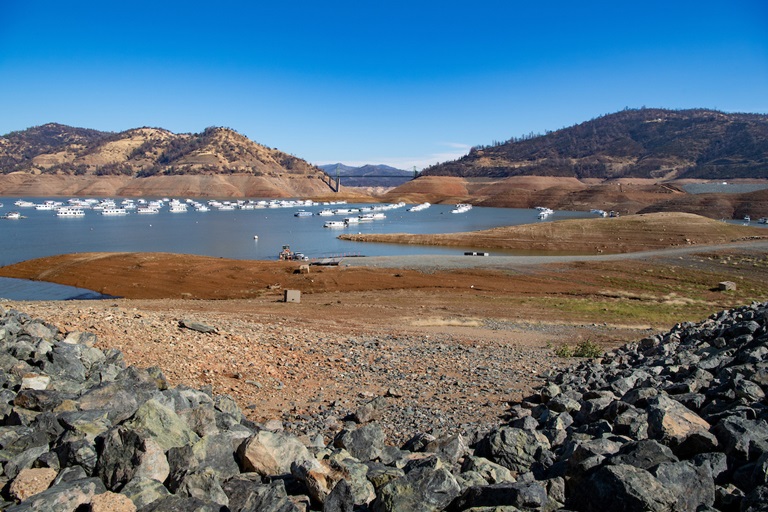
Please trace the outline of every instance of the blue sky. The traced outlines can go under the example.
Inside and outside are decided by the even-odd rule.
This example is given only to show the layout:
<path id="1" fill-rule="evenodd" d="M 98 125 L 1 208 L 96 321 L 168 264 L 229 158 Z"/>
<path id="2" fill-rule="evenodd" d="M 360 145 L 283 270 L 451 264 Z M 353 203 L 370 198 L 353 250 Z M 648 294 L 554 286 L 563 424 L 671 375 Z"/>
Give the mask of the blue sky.
<path id="1" fill-rule="evenodd" d="M 516 1 L 434 2 L 303 1 L 279 2 L 220 0 L 214 2 L 141 0 L 131 2 L 3 0 L 0 4 L 0 134 L 50 122 L 110 131 L 153 125 L 177 132 L 200 132 L 208 126 L 228 126 L 264 145 L 277 148 L 314 163 L 384 163 L 407 169 L 458 158 L 474 145 L 562 128 L 628 107 L 715 108 L 723 111 L 768 113 L 768 1 L 581 1 L 520 2 Z"/>

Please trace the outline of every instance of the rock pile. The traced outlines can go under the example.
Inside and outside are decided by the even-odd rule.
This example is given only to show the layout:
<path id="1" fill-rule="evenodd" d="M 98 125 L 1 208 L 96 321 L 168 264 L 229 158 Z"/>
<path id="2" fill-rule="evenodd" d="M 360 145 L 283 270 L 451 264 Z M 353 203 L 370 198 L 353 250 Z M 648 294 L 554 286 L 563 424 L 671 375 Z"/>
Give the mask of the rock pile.
<path id="1" fill-rule="evenodd" d="M 416 435 L 400 448 L 387 445 L 383 429 L 363 409 L 329 442 L 283 432 L 279 422 L 262 425 L 246 420 L 232 398 L 184 387 L 170 388 L 160 369 L 127 367 L 119 351 L 94 349 L 95 336 L 87 333 L 60 333 L 56 327 L 14 310 L 0 310 L 0 483 L 3 487 L 0 508 L 10 511 L 306 511 L 371 511 L 658 510 L 768 510 L 768 302 L 721 312 L 698 324 L 681 324 L 664 334 L 649 337 L 594 360 L 548 377 L 536 394 L 510 407 L 508 424 L 485 434 L 444 436 Z"/>

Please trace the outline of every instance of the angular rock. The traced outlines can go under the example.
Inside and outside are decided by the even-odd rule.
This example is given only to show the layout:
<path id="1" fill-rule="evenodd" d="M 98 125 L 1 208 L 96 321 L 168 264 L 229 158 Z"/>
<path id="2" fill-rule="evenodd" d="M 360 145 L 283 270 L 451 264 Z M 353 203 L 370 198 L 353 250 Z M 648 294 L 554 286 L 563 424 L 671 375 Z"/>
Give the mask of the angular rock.
<path id="1" fill-rule="evenodd" d="M 97 474 L 109 489 L 119 492 L 123 486 L 135 478 L 154 480 L 164 483 L 170 472 L 170 466 L 163 450 L 153 438 L 145 436 L 135 430 L 124 427 L 118 427 L 109 431 L 104 437 L 96 470 Z"/>
<path id="2" fill-rule="evenodd" d="M 442 469 L 421 468 L 410 472 L 403 477 L 392 481 L 382 488 L 372 506 L 372 512 L 434 512 L 444 509 L 460 492 L 460 488 L 456 480 L 449 471 Z"/>
<path id="3" fill-rule="evenodd" d="M 751 420 L 732 415 L 716 425 L 711 429 L 723 446 L 723 450 L 729 457 L 733 457 L 740 464 L 750 461 L 755 461 L 764 453 L 768 452 L 768 423 L 764 420 Z"/>
<path id="4" fill-rule="evenodd" d="M 385 397 L 377 397 L 359 407 L 353 414 L 353 420 L 358 423 L 367 423 L 371 421 L 379 419 L 382 412 L 387 405 L 387 401 Z"/>
<path id="5" fill-rule="evenodd" d="M 697 466 L 686 461 L 674 463 L 661 463 L 652 472 L 665 488 L 673 493 L 677 498 L 675 510 L 698 510 L 701 506 L 711 507 L 715 500 L 715 485 L 711 471 L 707 466 Z"/>
<path id="6" fill-rule="evenodd" d="M 347 450 L 352 456 L 361 461 L 368 461 L 376 459 L 381 455 L 384 445 L 385 435 L 380 425 L 376 423 L 369 423 L 353 430 L 343 430 L 336 436 L 333 443 L 335 447 Z"/>
<path id="7" fill-rule="evenodd" d="M 246 472 L 253 471 L 265 476 L 273 476 L 290 474 L 292 463 L 313 459 L 306 447 L 294 436 L 280 432 L 260 431 L 242 443 L 237 451 L 241 469 Z"/>
<path id="8" fill-rule="evenodd" d="M 185 328 L 206 334 L 211 333 L 217 333 L 218 331 L 216 328 L 203 323 L 188 319 L 183 319 L 179 321 L 179 327 Z"/>
<path id="9" fill-rule="evenodd" d="M 491 485 L 482 487 L 472 487 L 464 491 L 462 495 L 453 500 L 445 510 L 449 512 L 457 512 L 484 507 L 498 507 L 502 506 L 513 507 L 524 510 L 535 509 L 544 509 L 549 501 L 545 487 L 537 482 L 516 482 Z"/>
<path id="10" fill-rule="evenodd" d="M 30 497 L 20 504 L 7 508 L 5 512 L 31 512 L 35 511 L 58 512 L 72 512 L 82 505 L 87 505 L 96 494 L 105 493 L 106 489 L 101 481 L 96 478 L 80 479 L 73 482 L 56 484 L 41 492 Z"/>
<path id="11" fill-rule="evenodd" d="M 171 494 L 169 490 L 160 482 L 154 479 L 140 478 L 137 477 L 130 481 L 121 489 L 120 493 L 130 499 L 134 504 L 138 510 L 156 501 L 163 499 Z"/>
<path id="12" fill-rule="evenodd" d="M 331 492 L 339 482 L 349 477 L 349 472 L 336 461 L 311 459 L 293 463 L 291 467 L 291 474 L 303 482 L 307 489 L 309 495 L 315 502 L 323 504 Z"/>
<path id="13" fill-rule="evenodd" d="M 674 447 L 683 443 L 691 435 L 709 432 L 710 424 L 695 413 L 677 401 L 672 399 L 665 395 L 659 395 L 649 401 L 647 410 L 648 416 L 648 434 L 650 438 L 660 440 Z"/>
<path id="14" fill-rule="evenodd" d="M 144 432 L 151 437 L 166 451 L 174 447 L 178 447 L 198 442 L 199 438 L 173 410 L 165 406 L 155 399 L 150 399 L 140 406 L 131 420 L 124 423 L 127 428 Z"/>
<path id="15" fill-rule="evenodd" d="M 653 475 L 643 469 L 624 464 L 602 466 L 585 481 L 584 485 L 570 491 L 570 496 L 566 506 L 575 506 L 580 510 L 587 512 L 602 512 L 606 510 L 618 510 L 630 512 L 661 511 L 671 511 L 677 500 L 676 496 L 662 485 Z"/>
<path id="16" fill-rule="evenodd" d="M 467 456 L 462 465 L 462 472 L 473 471 L 481 475 L 487 484 L 512 483 L 516 481 L 511 471 L 507 468 L 482 457 L 472 456 Z"/>
<path id="17" fill-rule="evenodd" d="M 351 488 L 347 482 L 348 481 L 341 479 L 334 487 L 323 504 L 323 512 L 353 512 L 355 503 L 354 497 Z"/>
<path id="18" fill-rule="evenodd" d="M 176 490 L 177 495 L 194 497 L 203 500 L 211 501 L 224 507 L 228 507 L 228 498 L 221 485 L 218 474 L 211 467 L 207 467 L 192 473 L 186 474 L 179 484 Z"/>
<path id="19" fill-rule="evenodd" d="M 550 450 L 549 440 L 543 434 L 511 427 L 503 427 L 488 435 L 481 446 L 476 450 L 477 455 L 485 457 L 517 473 L 523 473 L 529 471 L 531 467 L 538 459 L 544 450 Z"/>
<path id="20" fill-rule="evenodd" d="M 254 473 L 242 474 L 227 481 L 222 486 L 229 499 L 229 511 L 234 512 L 300 512 L 299 507 L 288 498 L 284 484 L 282 480 L 276 480 L 266 484 L 262 484 L 260 478 L 253 479 Z"/>
<path id="21" fill-rule="evenodd" d="M 90 512 L 135 512 L 137 509 L 134 503 L 126 496 L 108 491 L 104 493 L 95 495 L 91 500 L 90 507 Z"/>
<path id="22" fill-rule="evenodd" d="M 18 501 L 22 501 L 47 489 L 57 476 L 57 472 L 49 468 L 32 468 L 28 469 L 23 469 L 14 479 L 11 483 L 9 490 L 9 494 Z"/>
<path id="23" fill-rule="evenodd" d="M 243 442 L 240 438 L 229 433 L 219 433 L 203 437 L 194 444 L 168 450 L 167 459 L 170 472 L 166 483 L 173 492 L 181 480 L 188 474 L 198 472 L 206 468 L 213 469 L 222 482 L 240 473 L 233 444 Z"/>

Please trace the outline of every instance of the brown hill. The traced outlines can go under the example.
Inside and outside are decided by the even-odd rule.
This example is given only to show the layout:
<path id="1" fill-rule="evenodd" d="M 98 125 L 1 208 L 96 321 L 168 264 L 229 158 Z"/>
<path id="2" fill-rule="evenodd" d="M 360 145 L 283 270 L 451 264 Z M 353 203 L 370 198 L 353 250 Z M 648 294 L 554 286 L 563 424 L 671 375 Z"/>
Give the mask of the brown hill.
<path id="1" fill-rule="evenodd" d="M 436 165 L 424 170 L 422 174 L 471 177 L 504 177 L 526 175 L 611 179 L 626 177 L 664 179 L 714 179 L 765 178 L 768 167 L 768 116 L 760 114 L 731 114 L 709 110 L 670 110 L 646 108 L 615 113 L 543 135 L 512 139 L 492 146 L 476 146 L 467 156 L 455 161 Z"/>
<path id="2" fill-rule="evenodd" d="M 118 133 L 110 133 L 71 127 L 52 123 L 0 137 L 0 195 L 174 195 L 236 197 L 263 197 L 320 196 L 331 194 L 329 178 L 323 171 L 301 159 L 257 143 L 228 128 L 209 128 L 198 134 L 176 134 L 160 128 L 137 128 Z"/>
<path id="3" fill-rule="evenodd" d="M 423 176 L 387 192 L 382 196 L 383 200 L 391 202 L 405 201 L 410 202 L 452 203 L 465 202 L 481 206 L 524 208 L 543 206 L 561 210 L 586 211 L 593 209 L 614 210 L 622 214 L 647 213 L 660 211 L 693 213 L 716 219 L 727 218 L 742 218 L 745 214 L 756 218 L 768 216 L 768 191 L 721 194 L 689 194 L 684 191 L 685 181 L 677 180 L 669 182 L 651 179 L 627 178 L 608 180 L 537 176 L 516 176 L 504 178 L 467 178 L 448 176 Z M 765 180 L 747 180 L 752 183 Z"/>

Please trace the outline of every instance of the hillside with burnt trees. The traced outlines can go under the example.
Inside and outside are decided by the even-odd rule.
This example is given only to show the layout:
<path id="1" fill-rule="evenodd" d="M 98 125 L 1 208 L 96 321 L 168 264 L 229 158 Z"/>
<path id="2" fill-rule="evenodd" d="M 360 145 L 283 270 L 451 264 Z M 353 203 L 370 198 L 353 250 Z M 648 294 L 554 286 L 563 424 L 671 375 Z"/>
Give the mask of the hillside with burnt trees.
<path id="1" fill-rule="evenodd" d="M 709 110 L 669 110 L 644 108 L 624 111 L 603 116 L 577 125 L 541 135 L 531 135 L 488 146 L 475 146 L 466 157 L 426 168 L 421 175 L 475 177 L 544 176 L 609 179 L 613 178 L 706 179 L 768 178 L 768 114 L 732 114 Z"/>

